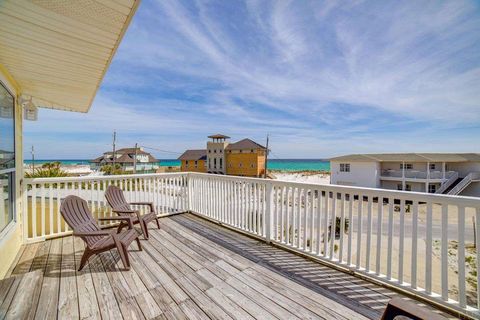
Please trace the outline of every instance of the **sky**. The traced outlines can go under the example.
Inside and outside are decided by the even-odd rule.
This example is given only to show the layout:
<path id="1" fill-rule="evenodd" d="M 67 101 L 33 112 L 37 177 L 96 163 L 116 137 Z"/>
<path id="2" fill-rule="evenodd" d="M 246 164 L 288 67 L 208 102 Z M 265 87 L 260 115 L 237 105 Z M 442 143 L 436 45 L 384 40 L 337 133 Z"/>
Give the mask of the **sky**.
<path id="1" fill-rule="evenodd" d="M 353 153 L 400 152 L 480 152 L 480 1 L 266 1 L 195 1 L 143 0 L 119 48 L 88 114 L 40 109 L 38 122 L 24 122 L 24 150 L 26 160 L 30 158 L 30 148 L 34 144 L 37 159 L 92 159 L 111 149 L 112 131 L 117 130 L 117 147 L 133 146 L 136 142 L 161 159 L 177 158 L 185 149 L 205 147 L 207 136 L 214 133 L 225 133 L 235 141 L 248 137 L 264 145 L 268 133 L 273 158 L 322 158 Z"/>

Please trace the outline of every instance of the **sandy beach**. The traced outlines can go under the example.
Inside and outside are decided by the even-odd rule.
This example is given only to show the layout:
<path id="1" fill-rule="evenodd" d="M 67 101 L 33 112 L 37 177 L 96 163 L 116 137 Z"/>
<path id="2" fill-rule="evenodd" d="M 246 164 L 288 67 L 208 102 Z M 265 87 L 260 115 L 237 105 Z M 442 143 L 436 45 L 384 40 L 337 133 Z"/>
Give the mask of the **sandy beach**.
<path id="1" fill-rule="evenodd" d="M 276 178 L 275 179 L 284 181 L 305 183 L 324 184 L 330 184 L 330 174 L 325 172 L 317 171 L 294 171 L 290 172 L 286 171 L 271 171 L 271 175 Z"/>

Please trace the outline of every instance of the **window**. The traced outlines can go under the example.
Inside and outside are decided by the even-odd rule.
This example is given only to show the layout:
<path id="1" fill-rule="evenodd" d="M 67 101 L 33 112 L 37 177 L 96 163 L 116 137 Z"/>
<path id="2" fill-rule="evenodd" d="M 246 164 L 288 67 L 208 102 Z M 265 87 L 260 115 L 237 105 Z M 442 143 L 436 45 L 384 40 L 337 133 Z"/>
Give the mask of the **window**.
<path id="1" fill-rule="evenodd" d="M 219 166 L 220 164 L 219 168 L 222 169 L 223 167 L 223 160 L 221 157 L 219 160 Z"/>
<path id="2" fill-rule="evenodd" d="M 208 150 L 208 153 L 211 153 L 211 150 Z"/>
<path id="3" fill-rule="evenodd" d="M 403 190 L 403 185 L 401 184 L 397 184 L 397 190 L 401 190 L 399 191 Z"/>
<path id="4" fill-rule="evenodd" d="M 433 163 L 432 162 L 429 166 L 430 171 L 431 170 L 435 170 L 436 169 L 436 165 Z"/>
<path id="5" fill-rule="evenodd" d="M 196 169 L 198 166 L 198 161 L 196 161 L 194 163 Z"/>
<path id="6" fill-rule="evenodd" d="M 251 153 L 254 153 L 254 151 L 255 150 L 251 149 Z"/>
<path id="7" fill-rule="evenodd" d="M 217 165 L 217 161 L 216 160 L 218 159 L 214 158 L 214 169 L 216 169 Z"/>
<path id="8" fill-rule="evenodd" d="M 185 165 L 188 169 L 189 164 L 188 160 L 185 161 Z"/>
<path id="9" fill-rule="evenodd" d="M 431 193 L 435 193 L 436 191 L 436 185 L 434 184 L 429 184 L 428 192 Z"/>
<path id="10" fill-rule="evenodd" d="M 242 153 L 242 150 L 239 150 L 239 153 Z"/>
<path id="11" fill-rule="evenodd" d="M 214 149 L 214 153 L 218 152 L 216 151 L 218 150 Z"/>
<path id="12" fill-rule="evenodd" d="M 340 172 L 350 172 L 350 164 L 346 163 L 341 163 L 340 166 Z"/>
<path id="13" fill-rule="evenodd" d="M 412 170 L 413 168 L 413 164 L 409 163 L 404 163 L 406 164 L 401 163 L 400 165 L 400 169 L 403 170 L 403 169 L 408 170 Z"/>
<path id="14" fill-rule="evenodd" d="M 411 185 L 410 184 L 406 184 L 405 187 L 405 191 L 411 191 Z"/>
<path id="15" fill-rule="evenodd" d="M 14 97 L 0 82 L 0 231 L 2 231 L 10 222 L 14 220 L 14 198 L 15 164 L 15 122 Z"/>

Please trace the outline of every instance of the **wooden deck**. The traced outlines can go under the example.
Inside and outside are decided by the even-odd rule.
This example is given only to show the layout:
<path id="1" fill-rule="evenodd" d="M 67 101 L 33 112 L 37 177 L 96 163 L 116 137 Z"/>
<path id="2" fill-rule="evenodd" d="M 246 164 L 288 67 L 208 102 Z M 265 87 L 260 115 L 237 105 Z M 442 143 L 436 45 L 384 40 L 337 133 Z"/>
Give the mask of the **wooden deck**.
<path id="1" fill-rule="evenodd" d="M 162 230 L 151 228 L 150 241 L 142 240 L 144 251 L 138 251 L 135 243 L 130 247 L 132 266 L 131 271 L 122 271 L 117 252 L 113 250 L 91 259 L 82 272 L 76 272 L 84 246 L 80 239 L 71 237 L 60 238 L 26 246 L 10 277 L 0 282 L 0 318 L 15 319 L 31 318 L 42 319 L 101 319 L 253 319 L 378 319 L 389 299 L 398 294 L 391 291 L 232 231 L 189 214 L 184 214 L 161 219 Z"/>

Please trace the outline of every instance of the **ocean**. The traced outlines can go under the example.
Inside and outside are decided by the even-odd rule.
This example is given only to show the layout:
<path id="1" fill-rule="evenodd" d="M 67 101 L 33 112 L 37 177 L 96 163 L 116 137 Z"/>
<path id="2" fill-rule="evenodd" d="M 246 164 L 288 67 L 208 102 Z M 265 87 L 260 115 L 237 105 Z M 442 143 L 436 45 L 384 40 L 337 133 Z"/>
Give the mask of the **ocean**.
<path id="1" fill-rule="evenodd" d="M 268 169 L 272 170 L 293 171 L 330 171 L 330 163 L 328 160 L 320 159 L 269 159 L 268 162 Z M 49 162 L 59 161 L 63 165 L 89 165 L 89 160 L 75 159 L 77 160 L 35 160 L 35 165 L 40 165 L 44 163 Z M 180 166 L 180 161 L 173 159 L 160 159 L 160 166 Z M 24 163 L 30 165 L 32 161 L 30 160 L 25 160 Z"/>

